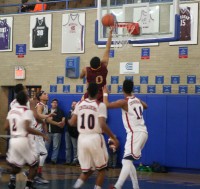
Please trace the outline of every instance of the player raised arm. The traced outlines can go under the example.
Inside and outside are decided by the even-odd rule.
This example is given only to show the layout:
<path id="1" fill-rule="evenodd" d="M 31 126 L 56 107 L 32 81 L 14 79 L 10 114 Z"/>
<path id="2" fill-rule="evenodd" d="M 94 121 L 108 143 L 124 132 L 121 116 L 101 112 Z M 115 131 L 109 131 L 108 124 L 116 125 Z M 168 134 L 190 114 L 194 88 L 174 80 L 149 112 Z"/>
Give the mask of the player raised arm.
<path id="1" fill-rule="evenodd" d="M 85 67 L 81 70 L 80 79 L 83 79 L 86 75 L 86 67 Z"/>
<path id="2" fill-rule="evenodd" d="M 103 102 L 106 104 L 107 108 L 121 108 L 125 110 L 126 112 L 128 109 L 128 108 L 126 100 L 122 99 L 118 100 L 114 102 L 109 102 L 108 97 L 108 90 L 106 85 L 102 88 L 103 92 Z"/>
<path id="3" fill-rule="evenodd" d="M 99 123 L 101 127 L 103 132 L 109 136 L 112 140 L 114 144 L 114 145 L 117 149 L 119 145 L 119 142 L 115 135 L 114 135 L 110 129 L 107 125 L 106 122 L 106 118 L 102 117 L 99 117 Z"/>
<path id="4" fill-rule="evenodd" d="M 109 58 L 110 49 L 112 41 L 112 34 L 113 28 L 110 28 L 108 39 L 106 44 L 106 48 L 102 59 L 101 62 L 102 63 L 106 66 L 108 66 Z"/>

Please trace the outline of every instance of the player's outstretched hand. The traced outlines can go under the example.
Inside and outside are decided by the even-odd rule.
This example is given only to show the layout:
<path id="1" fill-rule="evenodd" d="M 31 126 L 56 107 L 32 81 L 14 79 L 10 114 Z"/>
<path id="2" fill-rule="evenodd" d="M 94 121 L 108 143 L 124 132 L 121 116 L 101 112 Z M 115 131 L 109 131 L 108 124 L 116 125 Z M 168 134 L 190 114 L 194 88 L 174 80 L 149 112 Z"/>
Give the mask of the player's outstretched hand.
<path id="1" fill-rule="evenodd" d="M 107 93 L 108 94 L 109 93 L 108 89 L 106 85 L 105 84 L 102 88 L 103 93 Z"/>
<path id="2" fill-rule="evenodd" d="M 49 139 L 47 135 L 45 134 L 44 133 L 43 138 L 45 141 L 49 141 Z"/>

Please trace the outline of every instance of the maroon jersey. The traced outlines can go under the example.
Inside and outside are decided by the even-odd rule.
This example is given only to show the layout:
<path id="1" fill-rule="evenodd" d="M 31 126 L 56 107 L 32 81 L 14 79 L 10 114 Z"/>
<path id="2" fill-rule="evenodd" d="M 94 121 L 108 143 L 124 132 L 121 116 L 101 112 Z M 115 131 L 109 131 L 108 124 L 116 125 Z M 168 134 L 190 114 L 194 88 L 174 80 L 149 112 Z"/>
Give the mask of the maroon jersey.
<path id="1" fill-rule="evenodd" d="M 103 102 L 103 97 L 102 88 L 105 84 L 106 86 L 106 79 L 108 71 L 106 66 L 104 64 L 100 64 L 102 65 L 98 68 L 96 69 L 94 69 L 90 67 L 86 67 L 87 76 L 86 80 L 87 78 L 87 83 L 89 83 L 94 82 L 98 84 L 98 88 L 99 90 L 97 100 L 101 102 Z M 87 92 L 86 94 L 85 92 L 84 98 L 87 98 L 88 96 Z"/>
<path id="2" fill-rule="evenodd" d="M 191 20 L 190 7 L 188 7 L 180 9 L 180 41 L 184 41 L 191 40 Z"/>

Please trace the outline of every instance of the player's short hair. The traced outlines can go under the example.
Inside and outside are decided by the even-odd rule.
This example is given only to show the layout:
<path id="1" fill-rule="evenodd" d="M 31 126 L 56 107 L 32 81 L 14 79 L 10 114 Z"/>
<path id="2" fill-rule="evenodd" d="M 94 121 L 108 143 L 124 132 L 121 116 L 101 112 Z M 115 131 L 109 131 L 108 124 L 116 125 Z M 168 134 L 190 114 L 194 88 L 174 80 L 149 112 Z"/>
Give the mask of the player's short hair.
<path id="1" fill-rule="evenodd" d="M 100 67 L 100 58 L 98 57 L 94 57 L 90 60 L 90 64 L 91 68 L 96 69 L 99 67 Z"/>
<path id="2" fill-rule="evenodd" d="M 45 92 L 42 90 L 36 94 L 36 98 L 40 101 L 40 96 Z"/>
<path id="3" fill-rule="evenodd" d="M 55 99 L 52 99 L 51 103 L 55 101 L 56 102 L 58 103 L 58 99 L 54 98 Z"/>
<path id="4" fill-rule="evenodd" d="M 26 92 L 24 91 L 20 91 L 16 96 L 16 98 L 17 102 L 21 105 L 26 105 L 26 104 L 28 100 L 28 96 Z"/>
<path id="5" fill-rule="evenodd" d="M 98 85 L 96 83 L 90 82 L 92 83 L 89 83 L 87 90 L 88 91 L 88 95 L 93 98 L 94 97 L 97 95 L 98 91 Z"/>
<path id="6" fill-rule="evenodd" d="M 23 84 L 17 84 L 14 88 L 14 92 L 17 94 L 22 91 L 24 90 L 24 88 Z"/>
<path id="7" fill-rule="evenodd" d="M 124 80 L 123 85 L 123 91 L 126 93 L 130 94 L 133 90 L 134 85 L 133 81 L 129 80 Z"/>

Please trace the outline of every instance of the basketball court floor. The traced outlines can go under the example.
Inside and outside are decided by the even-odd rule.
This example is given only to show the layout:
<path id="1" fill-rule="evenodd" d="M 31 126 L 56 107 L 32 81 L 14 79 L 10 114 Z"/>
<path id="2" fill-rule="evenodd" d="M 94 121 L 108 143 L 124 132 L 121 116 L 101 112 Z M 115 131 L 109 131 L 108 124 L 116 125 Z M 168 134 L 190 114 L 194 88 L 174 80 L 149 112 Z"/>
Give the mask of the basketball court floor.
<path id="1" fill-rule="evenodd" d="M 138 172 L 138 176 L 140 187 L 140 189 L 200 189 L 200 174 L 190 173 L 178 173 L 176 172 L 162 173 L 142 172 Z M 72 189 L 73 184 L 78 177 L 80 173 L 80 168 L 78 167 L 62 165 L 61 164 L 57 165 L 46 164 L 44 170 L 44 177 L 50 181 L 50 183 L 46 185 L 40 185 L 38 184 L 34 186 L 38 189 Z M 120 169 L 109 169 L 102 189 L 108 189 L 111 184 L 115 183 L 119 175 Z M 17 177 L 17 184 L 16 189 L 22 189 L 25 187 L 25 183 L 26 179 L 24 175 L 21 172 Z M 9 175 L 4 174 L 0 176 L 0 189 L 8 189 L 7 185 L 9 180 Z M 95 173 L 82 188 L 85 189 L 93 189 L 95 181 Z M 131 179 L 129 179 L 124 183 L 123 189 L 132 189 Z M 5 167 L 5 163 L 0 161 L 0 167 Z"/>

